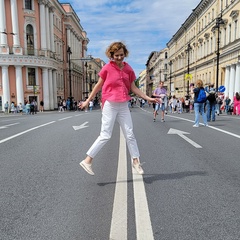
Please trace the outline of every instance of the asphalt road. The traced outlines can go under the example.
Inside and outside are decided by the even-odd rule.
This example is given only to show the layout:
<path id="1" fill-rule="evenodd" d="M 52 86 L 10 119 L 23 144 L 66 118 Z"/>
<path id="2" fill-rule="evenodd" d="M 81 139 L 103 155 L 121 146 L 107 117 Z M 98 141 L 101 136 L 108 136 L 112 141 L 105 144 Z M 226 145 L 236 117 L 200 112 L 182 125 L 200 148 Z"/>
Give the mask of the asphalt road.
<path id="1" fill-rule="evenodd" d="M 115 125 L 112 138 L 104 147 L 94 160 L 93 169 L 96 176 L 90 176 L 80 168 L 79 163 L 85 157 L 85 153 L 99 134 L 101 119 L 101 110 L 89 112 L 49 112 L 39 113 L 33 116 L 21 115 L 0 115 L 0 240 L 106 240 L 111 239 L 118 240 L 235 240 L 240 239 L 240 152 L 239 148 L 240 138 L 239 117 L 223 115 L 217 116 L 217 120 L 206 127 L 192 128 L 194 114 L 167 114 L 164 123 L 160 123 L 160 117 L 153 123 L 152 108 L 146 107 L 142 109 L 136 107 L 131 110 L 134 126 L 134 130 L 138 143 L 145 173 L 142 177 L 132 171 L 130 157 L 118 124 Z"/>

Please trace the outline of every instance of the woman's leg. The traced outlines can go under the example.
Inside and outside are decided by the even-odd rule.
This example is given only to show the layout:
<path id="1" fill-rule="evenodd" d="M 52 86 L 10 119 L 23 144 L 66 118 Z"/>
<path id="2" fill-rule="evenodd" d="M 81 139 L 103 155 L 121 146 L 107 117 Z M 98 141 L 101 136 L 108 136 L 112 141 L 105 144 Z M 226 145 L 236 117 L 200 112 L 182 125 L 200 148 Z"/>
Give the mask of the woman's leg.
<path id="1" fill-rule="evenodd" d="M 135 170 L 140 174 L 144 174 L 144 172 L 141 166 L 139 158 L 140 154 L 139 155 L 139 150 L 138 148 L 136 139 L 133 132 L 133 127 L 131 115 L 129 110 L 125 104 L 126 103 L 123 103 L 119 110 L 117 117 L 117 119 L 120 125 L 127 143 L 128 149 L 130 153 L 132 160 L 132 165 Z"/>
<path id="2" fill-rule="evenodd" d="M 194 103 L 194 108 L 195 116 L 195 120 L 194 124 L 195 126 L 199 126 L 199 103 Z"/>
<path id="3" fill-rule="evenodd" d="M 200 103 L 202 104 L 199 104 L 199 110 L 202 116 L 203 121 L 205 126 L 207 125 L 207 118 L 204 108 L 204 103 Z"/>
<path id="4" fill-rule="evenodd" d="M 90 164 L 92 161 L 92 160 L 101 149 L 107 142 L 111 137 L 113 128 L 117 113 L 118 112 L 115 103 L 111 103 L 107 101 L 106 101 L 103 108 L 102 113 L 102 120 L 101 131 L 99 136 L 87 152 L 87 156 L 89 156 L 84 160 L 87 161 L 85 162 Z"/>
<path id="5" fill-rule="evenodd" d="M 139 150 L 137 144 L 137 142 L 135 136 L 133 132 L 133 127 L 131 115 L 129 109 L 127 108 L 127 104 L 123 103 L 120 104 L 123 105 L 119 108 L 119 112 L 117 116 L 117 120 L 119 123 L 123 132 L 130 154 L 133 159 L 135 158 L 139 158 L 140 154 L 139 155 Z"/>

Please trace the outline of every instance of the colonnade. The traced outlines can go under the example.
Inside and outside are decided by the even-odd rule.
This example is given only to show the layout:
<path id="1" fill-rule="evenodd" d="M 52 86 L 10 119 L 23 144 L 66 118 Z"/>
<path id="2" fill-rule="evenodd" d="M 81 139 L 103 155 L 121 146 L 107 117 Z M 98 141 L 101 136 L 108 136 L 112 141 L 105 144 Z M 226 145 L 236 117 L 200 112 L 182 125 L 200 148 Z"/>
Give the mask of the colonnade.
<path id="1" fill-rule="evenodd" d="M 44 109 L 47 110 L 52 110 L 57 108 L 57 75 L 56 70 L 48 68 L 42 68 L 42 75 L 43 93 Z M 24 66 L 19 66 L 15 65 L 16 85 L 16 98 L 17 96 L 16 102 L 17 104 L 22 103 L 22 104 L 25 102 L 24 97 L 23 81 L 22 72 L 22 67 Z M 10 103 L 11 96 L 10 95 L 10 91 L 9 76 L 8 71 L 9 73 L 9 66 L 1 66 L 2 70 L 2 83 L 3 93 L 2 100 L 3 106 L 7 101 Z"/>
<path id="2" fill-rule="evenodd" d="M 236 92 L 239 92 L 240 94 L 240 62 L 233 64 L 226 66 L 225 75 L 225 83 L 224 85 L 226 89 L 224 93 L 226 95 L 224 96 L 229 96 L 229 97 L 233 102 L 233 98 Z"/>

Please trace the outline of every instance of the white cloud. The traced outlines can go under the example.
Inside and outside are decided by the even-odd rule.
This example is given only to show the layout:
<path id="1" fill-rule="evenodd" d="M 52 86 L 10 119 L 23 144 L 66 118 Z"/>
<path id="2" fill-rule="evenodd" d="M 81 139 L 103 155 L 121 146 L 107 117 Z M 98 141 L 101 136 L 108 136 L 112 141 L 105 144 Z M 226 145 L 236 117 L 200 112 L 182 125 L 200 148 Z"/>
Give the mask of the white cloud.
<path id="1" fill-rule="evenodd" d="M 89 0 L 85 1 L 73 0 L 69 1 L 80 19 L 80 23 L 86 32 L 90 42 L 88 46 L 88 54 L 90 54 L 94 57 L 99 57 L 107 62 L 108 60 L 105 55 L 105 49 L 110 43 L 117 40 L 124 41 L 129 48 L 130 54 L 127 60 L 138 75 L 145 67 L 148 57 L 152 51 L 158 51 L 166 47 L 166 44 L 185 21 L 192 11 L 200 2 L 200 0 L 153 0 L 149 1 L 143 0 Z M 58 2 L 65 2 L 64 0 Z"/>

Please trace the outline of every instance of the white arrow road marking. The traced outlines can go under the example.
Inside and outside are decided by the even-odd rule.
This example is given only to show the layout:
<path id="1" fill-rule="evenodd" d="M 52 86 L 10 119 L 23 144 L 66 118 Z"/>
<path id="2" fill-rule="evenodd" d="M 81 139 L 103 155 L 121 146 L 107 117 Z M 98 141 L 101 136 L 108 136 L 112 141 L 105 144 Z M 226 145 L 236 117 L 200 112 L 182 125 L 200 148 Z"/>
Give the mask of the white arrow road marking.
<path id="1" fill-rule="evenodd" d="M 203 147 L 199 145 L 184 135 L 185 134 L 190 134 L 190 133 L 175 129 L 171 128 L 170 128 L 168 132 L 168 134 L 176 134 L 178 135 L 188 142 L 196 148 L 201 148 Z"/>
<path id="2" fill-rule="evenodd" d="M 16 125 L 20 123 L 12 123 L 14 124 L 10 124 L 3 126 L 1 126 L 0 129 L 5 129 L 9 127 L 10 126 Z"/>
<path id="3" fill-rule="evenodd" d="M 85 122 L 79 126 L 73 126 L 73 129 L 76 130 L 82 129 L 88 127 L 90 127 L 85 125 L 89 123 L 87 122 Z"/>

